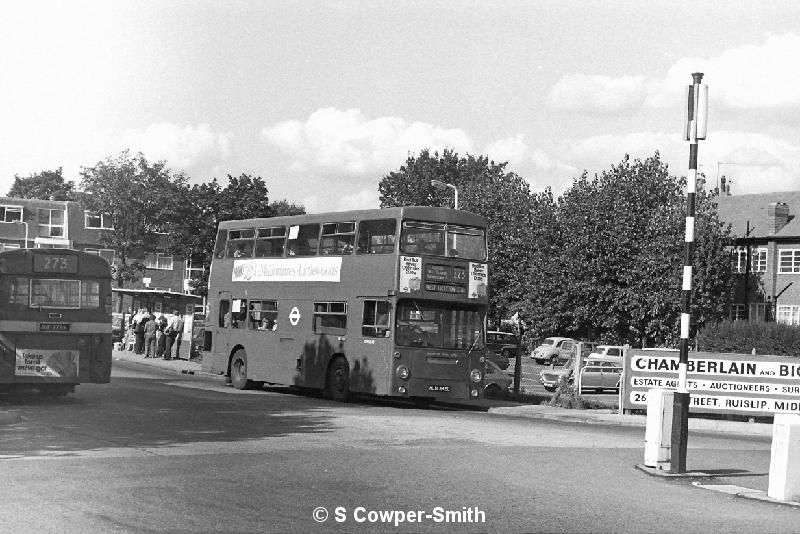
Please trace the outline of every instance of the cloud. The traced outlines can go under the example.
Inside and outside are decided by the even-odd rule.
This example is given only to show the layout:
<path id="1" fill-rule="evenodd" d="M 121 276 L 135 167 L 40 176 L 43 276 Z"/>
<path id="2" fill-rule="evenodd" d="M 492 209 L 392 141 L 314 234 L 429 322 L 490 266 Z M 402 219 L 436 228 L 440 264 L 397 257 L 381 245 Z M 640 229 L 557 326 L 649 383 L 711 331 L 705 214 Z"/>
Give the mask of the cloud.
<path id="1" fill-rule="evenodd" d="M 712 57 L 683 57 L 669 67 L 662 78 L 628 75 L 616 77 L 584 74 L 567 74 L 555 83 L 549 95 L 550 105 L 556 109 L 589 112 L 615 112 L 643 107 L 661 108 L 674 106 L 691 82 L 691 73 L 704 72 L 703 82 L 708 84 L 712 103 L 732 108 L 755 108 L 762 109 L 800 106 L 800 44 L 800 35 L 792 33 L 779 36 L 769 36 L 762 44 L 739 46 Z"/>
<path id="2" fill-rule="evenodd" d="M 645 91 L 646 87 L 644 76 L 625 76 L 616 78 L 598 75 L 570 74 L 561 78 L 552 89 L 549 96 L 549 103 L 554 109 L 574 110 L 578 109 L 599 112 L 617 112 L 626 108 L 637 107 L 643 103 L 646 95 Z"/>
<path id="3" fill-rule="evenodd" d="M 287 169 L 294 172 L 337 172 L 352 176 L 382 174 L 401 165 L 409 155 L 416 153 L 425 148 L 441 151 L 446 148 L 452 148 L 459 152 L 472 152 L 473 142 L 463 130 L 442 128 L 428 123 L 407 121 L 401 118 L 389 116 L 369 119 L 358 109 L 341 110 L 334 108 L 323 108 L 314 112 L 305 121 L 291 120 L 263 128 L 261 135 L 263 140 L 277 148 L 289 158 Z"/>
<path id="4" fill-rule="evenodd" d="M 232 133 L 221 133 L 213 132 L 208 124 L 180 126 L 163 122 L 150 125 L 144 129 L 130 129 L 123 131 L 121 135 L 110 144 L 117 151 L 128 148 L 133 152 L 142 152 L 151 161 L 166 160 L 169 166 L 188 170 L 202 163 L 229 159 L 231 153 Z"/>

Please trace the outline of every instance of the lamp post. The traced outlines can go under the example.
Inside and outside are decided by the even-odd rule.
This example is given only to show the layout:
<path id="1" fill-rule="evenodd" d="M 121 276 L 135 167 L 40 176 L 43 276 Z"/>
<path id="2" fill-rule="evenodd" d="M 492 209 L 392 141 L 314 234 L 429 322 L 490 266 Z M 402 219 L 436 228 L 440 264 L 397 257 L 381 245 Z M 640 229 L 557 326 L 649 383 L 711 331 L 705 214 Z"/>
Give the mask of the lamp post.
<path id="1" fill-rule="evenodd" d="M 459 210 L 459 203 L 458 190 L 456 186 L 452 184 L 446 183 L 440 180 L 432 179 L 430 182 L 432 186 L 436 187 L 438 189 L 442 190 L 448 188 L 452 188 L 454 192 L 454 209 Z"/>
<path id="2" fill-rule="evenodd" d="M 28 234 L 29 236 L 28 229 L 28 223 L 25 221 L 14 221 L 15 224 L 20 224 L 25 226 L 25 243 L 23 248 L 27 249 L 28 247 Z"/>

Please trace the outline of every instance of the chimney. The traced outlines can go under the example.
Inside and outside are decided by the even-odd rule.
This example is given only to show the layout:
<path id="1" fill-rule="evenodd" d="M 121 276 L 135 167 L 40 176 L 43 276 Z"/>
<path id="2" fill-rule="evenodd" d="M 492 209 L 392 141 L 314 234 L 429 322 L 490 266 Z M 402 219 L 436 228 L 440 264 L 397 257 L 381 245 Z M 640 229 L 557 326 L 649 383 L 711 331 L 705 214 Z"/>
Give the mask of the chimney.
<path id="1" fill-rule="evenodd" d="M 778 202 L 769 204 L 767 213 L 768 217 L 768 229 L 771 234 L 775 234 L 788 223 L 789 217 L 789 208 L 787 204 L 782 202 Z"/>

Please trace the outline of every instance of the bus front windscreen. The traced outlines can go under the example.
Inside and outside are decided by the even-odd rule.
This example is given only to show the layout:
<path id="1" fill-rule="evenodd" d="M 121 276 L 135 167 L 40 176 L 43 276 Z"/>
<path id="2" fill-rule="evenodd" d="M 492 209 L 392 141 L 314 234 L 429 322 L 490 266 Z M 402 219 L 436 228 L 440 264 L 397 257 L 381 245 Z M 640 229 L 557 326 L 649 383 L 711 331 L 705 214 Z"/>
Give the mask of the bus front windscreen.
<path id="1" fill-rule="evenodd" d="M 420 254 L 445 257 L 451 257 L 477 261 L 486 261 L 486 244 L 485 231 L 480 228 L 460 226 L 450 224 L 415 221 L 403 221 L 401 237 L 401 251 L 408 254 Z"/>
<path id="2" fill-rule="evenodd" d="M 427 347 L 445 349 L 466 349 L 479 350 L 484 348 L 482 331 L 484 322 L 483 312 L 475 307 L 416 300 L 405 300 L 398 302 L 396 316 L 396 345 L 412 347 Z"/>

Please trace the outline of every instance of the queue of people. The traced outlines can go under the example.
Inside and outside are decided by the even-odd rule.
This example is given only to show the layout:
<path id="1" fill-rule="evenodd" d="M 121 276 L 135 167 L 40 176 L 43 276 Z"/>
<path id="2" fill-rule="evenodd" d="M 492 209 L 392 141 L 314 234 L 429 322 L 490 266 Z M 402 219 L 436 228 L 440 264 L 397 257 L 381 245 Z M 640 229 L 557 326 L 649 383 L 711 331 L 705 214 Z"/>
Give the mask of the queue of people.
<path id="1" fill-rule="evenodd" d="M 144 355 L 145 358 L 161 358 L 168 360 L 180 358 L 180 350 L 184 325 L 183 319 L 178 310 L 174 310 L 171 318 L 167 319 L 166 315 L 161 313 L 153 314 L 147 309 L 142 308 L 133 316 L 129 326 L 129 337 L 133 337 L 133 350 L 135 354 Z"/>

